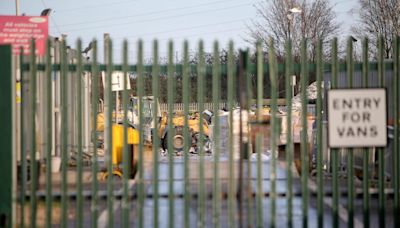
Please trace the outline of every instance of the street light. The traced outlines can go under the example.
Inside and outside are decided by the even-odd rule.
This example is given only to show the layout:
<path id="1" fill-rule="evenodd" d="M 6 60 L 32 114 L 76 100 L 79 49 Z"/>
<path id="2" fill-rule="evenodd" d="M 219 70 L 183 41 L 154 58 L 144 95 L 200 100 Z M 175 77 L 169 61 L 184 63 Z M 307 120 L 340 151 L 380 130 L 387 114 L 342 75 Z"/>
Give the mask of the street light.
<path id="1" fill-rule="evenodd" d="M 288 40 L 292 39 L 291 38 L 291 33 L 290 35 L 291 29 L 292 24 L 291 23 L 294 17 L 294 14 L 297 14 L 302 12 L 302 10 L 301 9 L 297 7 L 294 7 L 290 9 L 289 8 L 287 16 L 288 20 Z"/>
<path id="2" fill-rule="evenodd" d="M 288 10 L 290 11 L 288 12 L 293 13 L 300 13 L 303 11 L 301 9 L 297 7 L 294 7 Z"/>
<path id="3" fill-rule="evenodd" d="M 292 24 L 291 23 L 294 17 L 294 14 L 298 14 L 303 12 L 302 11 L 301 9 L 297 7 L 294 7 L 290 9 L 289 8 L 287 16 L 288 20 L 288 40 L 291 40 L 291 35 L 290 33 Z M 292 87 L 292 99 L 295 95 L 296 77 L 296 76 L 297 75 L 292 75 L 291 85 Z"/>

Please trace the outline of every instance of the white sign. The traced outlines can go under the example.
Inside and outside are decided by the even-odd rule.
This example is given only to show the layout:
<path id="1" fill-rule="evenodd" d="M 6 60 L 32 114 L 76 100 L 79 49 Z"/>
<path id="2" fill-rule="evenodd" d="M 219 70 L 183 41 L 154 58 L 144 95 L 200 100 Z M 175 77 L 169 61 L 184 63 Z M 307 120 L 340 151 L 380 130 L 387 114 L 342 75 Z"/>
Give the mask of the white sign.
<path id="1" fill-rule="evenodd" d="M 121 71 L 114 71 L 112 74 L 112 91 L 120 91 L 124 90 L 124 77 L 123 79 L 124 73 Z M 127 73 L 126 77 L 127 82 L 126 89 L 131 89 L 130 82 L 129 74 Z M 106 82 L 105 78 L 106 74 L 103 70 L 102 75 L 103 83 L 104 89 L 105 87 Z"/>
<path id="2" fill-rule="evenodd" d="M 377 88 L 371 89 L 337 89 L 328 91 L 328 138 L 329 146 L 333 148 L 344 147 L 383 147 L 387 145 L 387 132 L 386 97 L 386 90 L 383 88 Z"/>

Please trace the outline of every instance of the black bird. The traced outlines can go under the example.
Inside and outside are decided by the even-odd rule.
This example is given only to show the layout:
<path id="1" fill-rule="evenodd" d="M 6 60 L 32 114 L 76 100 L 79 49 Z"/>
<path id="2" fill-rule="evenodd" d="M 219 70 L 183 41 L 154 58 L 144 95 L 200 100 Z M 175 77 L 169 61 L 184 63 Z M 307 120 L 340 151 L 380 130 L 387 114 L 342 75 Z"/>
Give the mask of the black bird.
<path id="1" fill-rule="evenodd" d="M 51 8 L 46 8 L 48 9 L 44 9 L 41 13 L 41 16 L 49 16 L 52 10 Z"/>
<path id="2" fill-rule="evenodd" d="M 352 36 L 349 37 L 351 38 L 353 42 L 357 42 L 357 39 Z"/>
<path id="3" fill-rule="evenodd" d="M 89 47 L 87 47 L 81 52 L 86 54 L 92 49 L 93 43 L 92 42 L 94 41 L 91 41 L 88 46 Z"/>

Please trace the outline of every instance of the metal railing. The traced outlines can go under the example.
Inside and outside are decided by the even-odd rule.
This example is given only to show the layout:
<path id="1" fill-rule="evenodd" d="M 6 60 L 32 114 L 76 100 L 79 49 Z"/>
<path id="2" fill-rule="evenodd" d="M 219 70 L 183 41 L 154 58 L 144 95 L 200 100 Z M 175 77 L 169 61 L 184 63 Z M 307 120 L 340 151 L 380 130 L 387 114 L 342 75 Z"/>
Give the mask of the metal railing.
<path id="1" fill-rule="evenodd" d="M 66 40 L 60 42 L 59 62 L 55 62 L 50 54 L 51 44 L 49 40 L 44 62 L 37 63 L 35 54 L 30 55 L 28 64 L 21 55 L 22 116 L 20 120 L 23 131 L 20 136 L 21 156 L 19 175 L 17 225 L 50 227 L 54 225 L 84 227 L 88 226 L 157 227 L 206 227 L 226 224 L 230 227 L 258 226 L 327 226 L 340 227 L 345 221 L 351 228 L 359 223 L 355 202 L 362 196 L 362 222 L 367 228 L 377 216 L 380 227 L 393 223 L 396 227 L 400 225 L 399 215 L 400 211 L 399 108 L 399 39 L 395 40 L 393 60 L 385 64 L 382 53 L 382 39 L 380 39 L 377 63 L 368 61 L 368 40 L 363 41 L 362 62 L 354 64 L 352 41 L 347 42 L 347 60 L 339 60 L 337 39 L 332 40 L 330 61 L 324 63 L 322 41 L 316 43 L 317 63 L 307 63 L 307 41 L 302 42 L 300 62 L 295 64 L 290 41 L 286 46 L 284 62 L 278 62 L 273 41 L 268 42 L 268 59 L 263 59 L 263 48 L 259 42 L 256 46 L 256 60 L 252 64 L 246 50 L 236 57 L 233 43 L 229 44 L 227 64 L 221 64 L 218 57 L 219 43 L 214 43 L 214 63 L 208 66 L 204 60 L 204 47 L 201 41 L 198 46 L 198 65 L 189 65 L 189 44 L 184 42 L 182 64 L 174 63 L 175 50 L 172 41 L 168 45 L 168 63 L 160 66 L 158 42 L 153 43 L 153 62 L 151 66 L 144 65 L 142 41 L 137 44 L 137 64 L 131 65 L 127 40 L 123 43 L 122 64 L 113 64 L 111 39 L 105 39 L 106 63 L 99 64 L 97 43 L 94 39 L 90 63 L 85 63 L 82 56 L 78 55 L 74 64 L 68 62 Z M 346 149 L 343 153 L 346 160 L 345 176 L 340 168 L 339 149 L 330 149 L 329 161 L 324 161 L 326 142 L 323 137 L 324 104 L 322 84 L 329 72 L 331 89 L 338 89 L 338 74 L 345 72 L 348 82 L 340 88 L 353 88 L 353 72 L 361 72 L 363 89 L 371 86 L 368 79 L 371 70 L 377 70 L 379 84 L 374 86 L 390 88 L 389 102 L 392 131 L 391 145 L 386 148 L 362 148 L 362 175 L 355 172 L 353 149 Z M 155 101 L 160 99 L 160 86 L 167 87 L 167 135 L 160 134 L 160 116 L 153 115 L 152 142 L 144 142 L 144 115 L 139 115 L 135 129 L 139 134 L 137 145 L 129 146 L 128 97 L 133 94 L 141 101 L 144 96 L 153 96 Z M 302 126 L 308 126 L 307 111 L 309 76 L 316 75 L 315 145 L 309 140 L 309 128 L 301 127 L 301 144 L 295 143 L 293 137 L 292 75 L 299 75 L 301 80 L 301 108 L 299 112 Z M 120 165 L 115 163 L 113 119 L 114 102 L 111 77 L 114 70 L 123 71 L 125 87 L 130 73 L 135 72 L 135 88 L 122 91 L 123 131 Z M 193 130 L 190 126 L 189 80 L 196 76 L 198 113 L 202 113 L 206 109 L 205 90 L 212 90 L 213 129 L 209 129 L 201 116 L 196 124 L 197 135 L 189 137 Z M 278 109 L 278 88 L 284 88 L 286 103 L 286 139 L 283 145 L 279 143 L 281 113 Z M 82 83 L 87 75 L 90 80 L 90 115 L 90 128 L 85 128 L 82 99 L 85 89 Z M 183 124 L 181 130 L 173 120 L 176 91 L 182 92 Z M 105 129 L 102 143 L 96 133 L 99 98 L 104 100 Z M 61 174 L 52 174 L 52 159 L 56 147 L 60 147 Z M 47 117 L 55 115 L 55 107 L 61 110 L 58 121 L 48 117 L 42 130 L 37 125 L 37 117 L 46 113 Z M 385 174 L 385 153 L 392 153 L 393 171 L 389 179 Z M 262 112 L 263 98 L 271 98 L 268 122 Z M 225 103 L 228 114 L 226 124 L 218 114 L 221 102 Z M 89 151 L 83 151 L 84 128 L 91 136 Z M 256 99 L 257 108 L 254 119 L 245 110 L 250 110 L 251 99 Z M 370 152 L 376 149 L 378 157 L 373 168 L 370 164 Z M 178 131 L 183 137 L 183 146 L 177 153 L 176 148 Z M 315 172 L 310 161 L 311 148 L 316 148 Z M 145 90 L 144 79 L 151 76 L 151 92 Z M 391 83 L 383 80 L 386 70 L 392 71 Z M 83 159 L 86 153 L 91 155 L 90 166 L 84 166 Z M 106 71 L 104 87 L 100 86 L 100 71 Z M 70 166 L 71 152 L 76 153 L 76 166 Z M 373 209 L 374 195 L 378 195 L 377 215 Z M 190 153 L 194 137 L 196 140 L 197 154 Z M 100 171 L 109 173 L 105 181 L 98 178 Z M 210 154 L 206 150 L 207 138 L 213 145 Z M 77 54 L 82 52 L 81 40 L 76 43 Z M 76 87 L 76 94 L 68 94 L 69 87 Z M 77 122 L 69 123 L 71 110 Z M 37 150 L 41 154 L 39 162 L 34 162 Z M 160 77 L 166 77 L 166 85 L 160 85 Z M 72 151 L 67 145 L 76 143 L 76 151 Z M 206 79 L 211 77 L 211 88 L 206 87 Z M 120 179 L 113 175 L 113 170 L 122 173 Z M 177 90 L 177 79 L 182 80 L 181 89 Z M 386 211 L 391 211 L 393 221 L 389 221 Z M 154 102 L 151 109 L 158 110 L 158 102 Z M 282 207 L 277 205 L 283 205 L 286 216 L 282 219 Z M 258 124 L 263 130 L 252 132 Z M 43 85 L 43 91 L 36 91 L 39 84 Z M 138 102 L 139 110 L 143 110 L 143 102 Z M 38 222 L 38 215 L 44 215 L 44 220 Z M 36 98 L 39 93 L 44 93 L 43 99 Z M 241 111 L 234 115 L 238 103 Z M 52 93 L 56 88 L 60 88 L 55 97 Z M 132 167 L 136 173 L 133 180 L 131 175 Z M 59 106 L 54 106 L 54 99 L 58 99 Z M 32 41 L 31 54 L 36 49 Z M 212 137 L 208 138 L 208 130 L 212 130 Z M 361 179 L 361 184 L 354 181 L 356 177 Z M 162 142 L 167 147 L 160 151 Z M 239 131 L 234 130 L 236 120 Z M 92 177 L 88 182 L 86 174 Z M 38 144 L 43 145 L 39 151 Z M 388 206 L 393 197 L 394 202 Z"/>

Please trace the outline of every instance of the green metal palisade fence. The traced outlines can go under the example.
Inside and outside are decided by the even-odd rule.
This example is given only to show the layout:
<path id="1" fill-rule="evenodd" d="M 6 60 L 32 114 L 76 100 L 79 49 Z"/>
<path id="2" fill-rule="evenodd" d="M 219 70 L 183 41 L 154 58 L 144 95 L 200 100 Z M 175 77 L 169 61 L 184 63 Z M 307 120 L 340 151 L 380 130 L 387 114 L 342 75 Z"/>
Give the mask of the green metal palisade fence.
<path id="1" fill-rule="evenodd" d="M 0 61 L 1 63 L 0 72 L 3 77 L 0 86 L 2 97 L 0 101 L 0 107 L 3 111 L 1 112 L 0 117 L 3 121 L 1 121 L 0 126 L 4 131 L 0 140 L 1 153 L 0 157 L 1 165 L 3 171 L 0 175 L 2 182 L 0 189 L 0 201 L 2 202 L 0 205 L 0 226 L 8 227 L 12 227 L 13 197 L 14 199 L 13 188 L 13 178 L 12 165 L 13 143 L 12 122 L 13 117 L 12 100 L 13 99 L 12 92 L 13 91 L 12 86 L 14 85 L 12 81 L 12 59 L 11 52 L 12 50 L 10 46 L 0 45 Z"/>
<path id="2" fill-rule="evenodd" d="M 23 129 L 20 136 L 21 151 L 18 171 L 17 200 L 16 226 L 41 227 L 61 226 L 92 227 L 222 227 L 266 226 L 311 227 L 372 226 L 400 226 L 399 86 L 399 38 L 394 39 L 392 60 L 383 60 L 383 39 L 379 38 L 376 62 L 369 60 L 369 41 L 363 39 L 361 62 L 354 61 L 353 40 L 349 38 L 345 57 L 338 56 L 337 38 L 333 40 L 330 47 L 321 41 L 316 42 L 316 61 L 310 63 L 307 56 L 310 44 L 307 40 L 301 41 L 300 56 L 294 56 L 291 42 L 285 43 L 285 56 L 277 56 L 273 40 L 269 40 L 267 56 L 263 51 L 261 43 L 256 43 L 254 59 L 249 51 L 242 51 L 238 61 L 232 41 L 229 45 L 226 62 L 219 62 L 220 46 L 218 42 L 213 43 L 213 64 L 206 63 L 203 41 L 198 43 L 197 65 L 190 64 L 189 43 L 183 43 L 183 58 L 181 62 L 174 62 L 176 46 L 169 42 L 167 64 L 159 64 L 159 42 L 153 41 L 152 65 L 144 65 L 143 41 L 137 43 L 137 53 L 130 53 L 127 41 L 123 41 L 122 64 L 114 64 L 111 38 L 107 37 L 104 49 L 105 63 L 99 63 L 97 41 L 93 39 L 90 60 L 82 58 L 82 41 L 77 41 L 75 57 L 64 39 L 57 44 L 53 39 L 47 42 L 46 56 L 39 59 L 32 53 L 28 59 L 20 55 L 21 63 L 22 113 L 20 121 Z M 325 149 L 326 90 L 341 88 L 363 88 L 384 86 L 388 92 L 389 145 L 385 148 L 361 148 L 361 157 L 357 153 L 358 149 Z M 168 116 L 174 116 L 173 104 L 177 101 L 184 103 L 183 129 L 175 127 L 172 118 L 168 118 L 166 139 L 167 151 L 160 151 L 159 115 L 152 115 L 151 150 L 146 150 L 144 104 L 142 98 L 151 95 L 155 101 L 162 98 L 168 101 Z M 122 177 L 118 178 L 109 172 L 119 167 L 112 160 L 114 111 L 116 106 L 111 77 L 114 71 L 122 71 L 125 89 L 128 75 L 133 84 L 131 88 L 120 93 L 123 132 L 122 143 Z M 4 132 L 1 141 L 0 166 L 5 167 L 0 194 L 0 226 L 10 226 L 12 194 L 12 186 L 17 180 L 10 181 L 12 132 Z M 2 93 L 1 103 L 1 124 L 11 129 L 10 111 L 13 105 L 8 100 L 12 93 L 10 79 L 12 75 L 8 61 L 12 57 L 9 48 L 1 47 Z M 312 133 L 305 126 L 300 129 L 300 141 L 295 141 L 294 133 L 293 74 L 300 78 L 299 104 L 300 126 L 309 125 L 309 101 L 315 99 L 316 108 L 312 118 L 315 122 Z M 189 128 L 189 102 L 197 102 L 202 117 L 205 101 L 214 103 L 212 123 L 205 128 L 206 119 L 200 118 L 197 124 L 198 133 L 191 137 L 193 129 Z M 133 147 L 128 144 L 130 94 L 138 97 L 139 116 L 136 128 L 139 132 L 139 144 Z M 105 133 L 102 139 L 97 131 L 98 107 L 99 98 L 105 101 Z M 52 167 L 51 159 L 53 155 L 61 156 L 61 173 L 51 173 Z M 266 97 L 272 99 L 268 121 L 262 115 L 263 101 Z M 176 141 L 175 133 L 181 131 L 184 137 L 182 150 L 177 153 L 174 148 Z M 311 100 L 306 89 L 311 84 L 310 77 L 316 80 L 316 95 Z M 90 130 L 90 146 L 84 149 L 84 132 Z M 251 119 L 249 110 L 240 110 L 233 104 L 250 110 L 254 99 L 255 118 Z M 277 107 L 277 98 L 286 98 L 286 108 Z M 85 89 L 90 90 L 90 103 L 84 103 Z M 99 179 L 100 171 L 109 171 L 107 180 Z M 216 107 L 222 102 L 226 102 L 225 115 Z M 156 101 L 150 107 L 156 114 L 159 106 Z M 70 87 L 76 87 L 77 94 L 68 94 Z M 38 124 L 41 115 L 48 116 L 44 123 Z M 193 143 L 197 148 L 197 154 L 190 153 Z M 135 178 L 130 177 L 131 167 L 136 171 Z M 89 119 L 85 119 L 85 104 L 88 108 Z M 322 55 L 327 49 L 331 54 L 329 58 Z M 206 100 L 205 94 L 211 94 L 211 99 Z M 207 139 L 212 142 L 210 153 Z M 257 132 L 253 126 L 263 126 Z M 133 55 L 137 62 L 131 65 Z M 87 75 L 90 81 L 85 88 Z M 51 119 L 55 114 L 58 122 Z M 35 47 L 32 41 L 31 54 Z M 247 117 L 249 122 L 241 124 Z M 71 110 L 74 117 L 68 117 Z M 89 154 L 89 161 L 83 160 Z M 53 51 L 57 45 L 59 51 Z"/>

